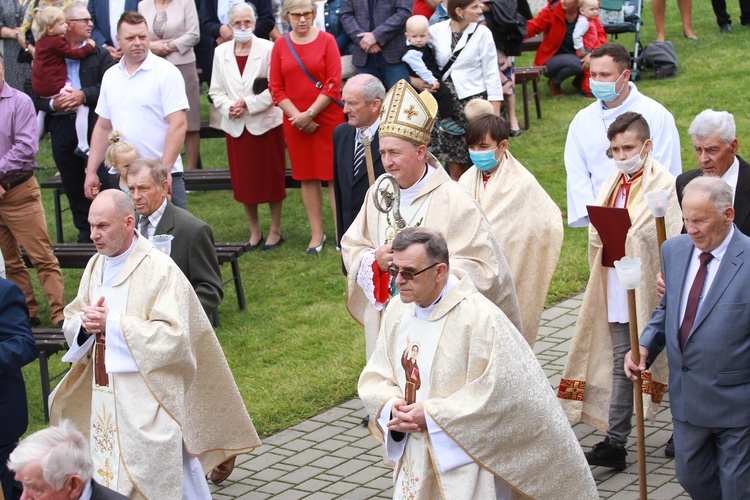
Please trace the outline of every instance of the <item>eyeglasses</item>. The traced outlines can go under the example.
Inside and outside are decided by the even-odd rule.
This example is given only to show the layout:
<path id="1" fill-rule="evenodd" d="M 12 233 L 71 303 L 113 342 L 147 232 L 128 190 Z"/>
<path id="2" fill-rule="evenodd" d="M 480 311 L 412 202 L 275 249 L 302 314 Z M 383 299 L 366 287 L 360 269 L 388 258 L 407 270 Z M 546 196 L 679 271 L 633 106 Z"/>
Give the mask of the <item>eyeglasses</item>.
<path id="1" fill-rule="evenodd" d="M 66 21 L 73 22 L 82 22 L 87 24 L 89 23 L 93 23 L 93 21 L 91 17 L 87 17 L 89 18 L 81 18 L 73 19 L 69 19 Z"/>
<path id="2" fill-rule="evenodd" d="M 310 11 L 311 12 L 299 13 L 289 13 L 290 17 L 295 20 L 299 20 L 303 17 L 307 20 L 309 20 L 313 18 L 314 12 Z"/>
<path id="3" fill-rule="evenodd" d="M 409 271 L 400 269 L 394 265 L 390 265 L 387 269 L 388 274 L 395 278 L 400 274 L 404 280 L 409 281 L 413 280 L 416 276 L 434 267 L 440 263 L 437 262 L 420 271 L 416 272 Z"/>

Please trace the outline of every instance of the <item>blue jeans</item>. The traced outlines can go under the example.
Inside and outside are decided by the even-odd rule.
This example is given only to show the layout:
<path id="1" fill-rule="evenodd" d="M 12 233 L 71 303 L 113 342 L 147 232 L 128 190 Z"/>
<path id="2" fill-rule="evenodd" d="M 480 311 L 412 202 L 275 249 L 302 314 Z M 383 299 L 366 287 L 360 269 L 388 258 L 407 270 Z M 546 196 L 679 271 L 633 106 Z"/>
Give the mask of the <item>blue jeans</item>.
<path id="1" fill-rule="evenodd" d="M 581 62 L 580 58 L 574 54 L 557 54 L 549 59 L 545 64 L 546 68 L 546 76 L 556 84 L 559 85 L 567 78 L 578 75 L 582 73 Z"/>
<path id="2" fill-rule="evenodd" d="M 179 173 L 178 175 L 172 174 L 172 196 L 171 201 L 174 205 L 184 209 L 187 209 L 186 191 L 184 182 L 183 173 Z"/>
<path id="3" fill-rule="evenodd" d="M 384 58 L 382 53 L 367 54 L 367 61 L 365 65 L 357 68 L 358 73 L 363 74 L 370 74 L 378 78 L 384 83 L 386 90 L 390 89 L 393 86 L 400 80 L 403 79 L 410 83 L 407 65 L 403 62 L 395 63 L 388 63 Z"/>

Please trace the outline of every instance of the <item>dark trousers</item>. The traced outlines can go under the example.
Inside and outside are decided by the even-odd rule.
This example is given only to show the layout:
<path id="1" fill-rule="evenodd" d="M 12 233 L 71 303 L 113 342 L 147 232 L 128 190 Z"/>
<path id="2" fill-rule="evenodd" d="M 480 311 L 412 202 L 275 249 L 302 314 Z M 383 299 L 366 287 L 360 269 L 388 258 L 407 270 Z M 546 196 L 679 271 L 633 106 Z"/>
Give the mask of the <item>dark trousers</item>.
<path id="1" fill-rule="evenodd" d="M 712 0 L 712 6 L 717 20 L 717 24 L 720 26 L 731 24 L 730 16 L 727 11 L 726 0 Z M 741 13 L 740 18 L 741 24 L 750 26 L 750 0 L 739 0 L 740 11 Z"/>
<path id="2" fill-rule="evenodd" d="M 88 213 L 91 202 L 84 195 L 84 185 L 86 170 L 86 160 L 73 153 L 78 143 L 75 127 L 75 113 L 71 114 L 53 114 L 49 121 L 49 127 L 53 157 L 61 178 L 64 190 L 69 203 L 74 225 L 78 231 L 78 242 L 90 242 L 90 229 L 88 221 Z M 106 168 L 100 166 L 98 173 L 103 185 L 102 190 L 108 185 L 107 180 Z"/>
<path id="3" fill-rule="evenodd" d="M 17 443 L 0 445 L 0 481 L 2 488 L 3 495 L 6 500 L 16 500 L 20 499 L 22 491 L 22 485 L 14 479 L 14 473 L 9 470 L 6 465 L 10 454 L 15 448 Z"/>
<path id="4" fill-rule="evenodd" d="M 545 64 L 546 68 L 546 76 L 556 84 L 559 85 L 566 79 L 570 77 L 579 75 L 582 71 L 580 58 L 574 54 L 557 54 L 549 59 Z"/>

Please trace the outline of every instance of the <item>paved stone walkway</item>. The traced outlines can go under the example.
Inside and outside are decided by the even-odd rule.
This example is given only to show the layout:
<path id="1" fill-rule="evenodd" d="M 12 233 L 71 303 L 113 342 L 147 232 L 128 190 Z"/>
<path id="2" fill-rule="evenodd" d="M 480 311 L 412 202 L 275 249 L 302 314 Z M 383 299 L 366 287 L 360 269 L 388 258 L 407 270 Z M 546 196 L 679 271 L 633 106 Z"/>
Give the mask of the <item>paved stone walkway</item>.
<path id="1" fill-rule="evenodd" d="M 295 426 L 263 440 L 264 444 L 251 455 L 240 456 L 231 477 L 219 486 L 211 485 L 213 499 L 320 499 L 343 498 L 349 499 L 392 498 L 392 470 L 382 465 L 381 445 L 360 425 L 365 412 L 358 398 L 344 403 Z M 552 385 L 557 388 L 582 298 L 582 295 L 544 311 L 536 344 L 534 350 Z M 648 486 L 648 497 L 655 500 L 689 498 L 676 480 L 673 460 L 664 457 L 664 446 L 671 434 L 671 418 L 667 403 L 662 408 L 654 425 L 646 422 L 646 439 Z M 592 470 L 602 499 L 638 499 L 638 483 L 637 451 L 634 428 L 628 449 L 628 461 L 631 465 L 623 472 L 615 473 L 610 469 L 596 467 Z M 583 424 L 577 424 L 573 429 L 585 451 L 602 439 L 602 434 Z"/>

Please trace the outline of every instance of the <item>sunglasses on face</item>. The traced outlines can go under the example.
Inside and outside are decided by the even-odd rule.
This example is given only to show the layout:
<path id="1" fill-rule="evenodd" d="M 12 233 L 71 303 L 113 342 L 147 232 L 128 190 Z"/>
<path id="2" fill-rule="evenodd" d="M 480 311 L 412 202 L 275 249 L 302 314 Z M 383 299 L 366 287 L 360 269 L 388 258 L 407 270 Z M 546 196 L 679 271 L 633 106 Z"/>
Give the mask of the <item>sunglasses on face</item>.
<path id="1" fill-rule="evenodd" d="M 314 12 L 310 11 L 311 12 L 297 13 L 289 13 L 290 17 L 295 20 L 299 20 L 304 17 L 304 19 L 309 20 L 313 18 Z"/>
<path id="2" fill-rule="evenodd" d="M 440 263 L 437 262 L 420 271 L 416 272 L 406 270 L 402 270 L 395 266 L 391 264 L 387 269 L 388 274 L 395 278 L 400 274 L 404 280 L 409 281 L 413 280 L 416 276 L 434 267 Z"/>

